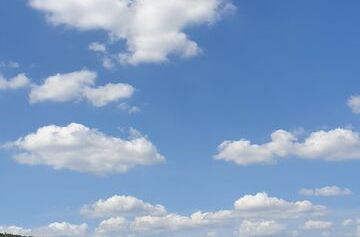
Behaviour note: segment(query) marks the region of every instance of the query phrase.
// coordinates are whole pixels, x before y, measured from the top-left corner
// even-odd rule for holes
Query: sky
[[[249,237],[253,236],[360,237],[360,187],[358,183],[360,164],[360,83],[359,76],[360,30],[356,22],[360,21],[358,1],[341,1],[181,0],[14,0],[0,2],[0,175],[0,232],[39,236],[148,237]]]

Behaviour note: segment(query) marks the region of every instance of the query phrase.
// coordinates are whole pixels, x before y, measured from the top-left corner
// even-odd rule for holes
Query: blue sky
[[[138,12],[144,11],[150,15],[151,27],[147,28],[146,19],[129,18],[124,20],[131,8],[126,8],[118,14],[103,16],[110,24],[92,22],[94,12],[101,14],[102,9],[95,10],[67,1],[55,5],[53,0],[15,0],[0,2],[0,27],[2,31],[0,39],[0,144],[0,185],[3,189],[0,200],[0,231],[14,231],[13,224],[24,234],[62,236],[97,236],[189,236],[193,237],[272,236],[280,233],[286,236],[334,236],[339,235],[357,237],[356,228],[360,229],[358,172],[360,156],[359,119],[360,108],[359,89],[359,29],[356,24],[360,19],[357,1],[259,1],[197,0],[199,11],[196,16],[186,16],[195,5],[182,5],[177,16],[171,17],[167,15],[180,0],[172,0],[162,8],[163,0],[153,1],[155,13],[148,12],[146,4],[133,7]],[[146,232],[131,226],[125,232],[118,223],[113,232],[99,231],[101,221],[111,218],[124,218],[131,222],[135,214],[123,213],[121,203],[118,212],[93,219],[81,213],[84,206],[112,196],[128,200],[130,196],[152,205],[161,204],[167,209],[167,215],[175,214],[187,218],[196,211],[209,212],[232,210],[232,217],[226,220],[219,218],[210,227],[205,217],[202,223],[177,225],[168,219],[145,213],[162,223],[154,233],[150,223]],[[234,211],[233,202],[248,195],[256,201],[257,194],[267,192],[267,198],[286,200],[286,208],[291,209],[295,201],[310,200],[315,210],[299,211],[299,216],[283,217],[260,213],[253,217],[241,215]],[[103,157],[96,154],[91,159],[81,152],[91,151],[89,143],[82,142],[92,135],[111,140],[115,138],[127,141],[142,139],[151,148],[148,155],[121,146],[110,152],[114,156],[109,165],[123,165],[125,159],[134,166],[122,173],[105,167],[99,174],[92,172],[103,164]],[[69,130],[70,123],[77,123],[86,136],[67,134],[76,141],[67,160],[62,146],[36,131],[40,128]],[[86,85],[81,84],[71,96],[66,97],[67,89],[56,94],[69,73],[79,72],[68,80],[89,76],[86,72],[96,74],[97,79]],[[265,145],[271,140],[270,135],[277,130],[286,131],[286,135],[297,137],[297,142],[287,137],[285,144]],[[112,90],[101,90],[104,85],[130,86],[135,89],[128,96]],[[26,138],[32,132],[42,148],[29,147]],[[53,87],[42,87],[47,80],[58,73],[59,82]],[[317,143],[306,143],[306,139],[320,131],[324,132]],[[119,95],[99,107],[99,100],[110,93]],[[22,73],[26,75],[22,85],[11,84],[13,79]],[[89,45],[94,42],[106,48],[106,52],[90,50]],[[303,195],[298,191],[305,188],[315,189],[312,195]],[[169,20],[168,25],[156,25],[156,18]],[[24,152],[29,155],[22,162],[15,158]],[[105,57],[112,62],[108,69],[102,65]],[[106,0],[105,8],[122,0]],[[326,206],[326,214],[316,209],[316,205]],[[238,141],[247,141],[259,145],[254,148]],[[173,38],[167,41],[157,35],[168,34]],[[36,102],[31,102],[29,97],[38,91]],[[255,226],[263,226],[261,234],[254,231]],[[225,141],[230,141],[224,149],[217,147]],[[100,143],[98,150],[101,154],[106,145]],[[336,186],[336,190],[330,195],[325,191]],[[99,97],[91,97],[86,91],[93,91]],[[141,133],[132,138],[132,128]],[[155,155],[160,155],[165,159],[159,163]],[[89,5],[98,4],[99,0],[90,0]],[[142,58],[135,58],[138,53],[147,54]],[[69,232],[70,225],[79,231]],[[61,169],[55,169],[55,164],[61,163]],[[126,54],[126,59],[122,61],[120,54]],[[56,140],[58,135],[51,133],[52,139]],[[137,156],[141,161],[133,163]],[[245,209],[255,213],[259,210]],[[57,226],[49,223],[64,223]],[[214,159],[217,154],[223,158]],[[348,218],[348,224],[341,223]]]

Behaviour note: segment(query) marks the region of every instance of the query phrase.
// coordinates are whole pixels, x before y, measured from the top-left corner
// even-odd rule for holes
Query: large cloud
[[[310,134],[303,142],[299,142],[297,137],[293,133],[283,130],[278,130],[271,134],[271,141],[264,144],[252,144],[250,141],[243,139],[236,141],[224,141],[218,148],[218,154],[215,155],[215,159],[234,162],[239,165],[260,164],[268,164],[275,163],[277,158],[283,158],[291,156],[307,159],[318,159],[330,161],[356,160],[360,160],[360,138],[359,133],[348,129],[337,128],[329,131],[317,131]]]
[[[134,235],[145,236],[188,236],[187,233],[193,236],[204,236],[206,232],[223,231],[237,232],[239,225],[242,234],[248,235],[250,230],[254,231],[254,236],[258,236],[278,232],[284,229],[284,226],[277,223],[276,220],[283,220],[295,219],[303,217],[323,215],[326,208],[320,205],[315,205],[308,201],[302,201],[292,202],[274,197],[270,197],[265,193],[259,193],[254,195],[246,195],[237,200],[234,204],[234,209],[228,210],[221,210],[210,212],[197,211],[190,215],[182,215],[175,213],[166,212],[164,207],[160,213],[157,209],[151,210],[157,206],[134,199],[139,204],[135,205],[129,205],[124,196],[114,196],[118,197],[114,199],[101,200],[90,206],[91,214],[97,209],[99,213],[104,215],[113,214],[114,216],[102,221],[96,229],[97,236],[130,236]],[[266,218],[273,221],[262,221]],[[121,201],[116,200],[120,197]],[[87,206],[85,210],[90,209]]]
[[[32,87],[29,97],[31,103],[37,103],[45,101],[63,102],[70,101],[75,101],[83,99],[87,100],[95,106],[99,107],[104,106],[110,103],[131,97],[135,89],[131,86],[127,84],[121,83],[114,84],[110,83],[103,86],[97,87],[94,86],[97,76],[95,72],[84,70],[69,73],[52,75],[45,79],[43,85],[36,85]]]
[[[99,174],[123,173],[136,166],[143,165],[149,165],[163,162],[165,158],[157,152],[156,148],[148,139],[137,132],[134,132],[134,137],[128,140],[120,138],[109,136],[95,129],[92,129],[80,124],[73,123],[63,127],[52,125],[39,128],[36,132],[27,135],[10,144],[19,151],[14,158],[20,163],[30,165],[47,165],[57,169],[67,169],[75,171]]]
[[[206,24],[210,24],[218,20],[223,13],[231,9],[235,8],[230,2],[230,0],[150,0],[87,0],[85,4],[82,0],[30,0],[30,6],[45,13],[47,21],[55,25],[64,25],[81,30],[103,30],[109,33],[112,39],[125,39],[127,47],[126,52],[121,53],[118,57],[122,63],[138,64],[144,62],[162,62],[168,60],[169,55],[178,55],[181,57],[191,57],[199,54],[200,49],[196,42],[190,40],[184,30],[192,26]],[[95,50],[99,50],[98,46]],[[100,51],[104,52],[104,48]]]

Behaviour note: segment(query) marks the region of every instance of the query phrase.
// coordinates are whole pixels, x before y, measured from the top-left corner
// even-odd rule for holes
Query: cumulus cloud
[[[73,123],[63,127],[52,125],[39,128],[35,133],[32,133],[20,138],[16,141],[9,144],[10,147],[16,148],[18,152],[15,156],[16,161],[22,164],[33,165],[47,165],[57,169],[69,169],[69,170],[96,174],[101,175],[116,173],[125,173],[130,169],[137,166],[151,165],[163,162],[165,158],[157,152],[156,148],[148,139],[137,132],[134,132],[134,136],[129,139],[125,139],[109,136],[95,129],[92,129],[80,124]]]
[[[80,237],[87,236],[87,232],[88,228],[87,224],[84,223],[79,225],[67,223],[68,222],[55,222],[53,223],[52,223],[47,226],[36,229],[31,232],[32,235],[41,236],[45,236],[64,237],[69,236]]]
[[[74,101],[85,99],[95,106],[99,107],[104,106],[110,103],[131,97],[135,90],[131,85],[120,83],[115,84],[111,83],[104,85],[105,86],[94,87],[95,81],[97,77],[96,73],[88,70],[82,70],[64,74],[56,74],[45,79],[43,85],[36,85],[32,87],[29,97],[30,99],[30,103],[37,103],[45,101],[61,102]]]
[[[254,195],[246,195],[236,201],[234,205],[235,210],[237,210],[248,213],[248,215],[253,215],[253,213],[257,214],[262,212],[262,216],[268,215],[275,216],[282,218],[290,218],[305,213],[318,213],[323,212],[326,208],[320,205],[314,205],[309,201],[306,200],[293,202],[286,201],[286,200],[274,197],[269,197],[267,193],[258,193]]]
[[[17,75],[16,76],[9,79],[5,79],[0,73],[0,90],[12,90],[26,87],[30,86],[31,82],[29,78],[23,73]]]
[[[83,95],[88,100],[94,105],[98,107],[104,106],[113,101],[118,101],[122,99],[131,97],[134,92],[134,88],[128,84],[124,84],[120,83],[116,84],[109,83],[109,84],[95,88],[92,88],[88,87],[84,88]]]
[[[219,20],[224,13],[235,9],[235,6],[231,4],[230,0],[154,0],[150,1],[142,0],[88,0],[84,5],[82,0],[29,0],[30,6],[45,13],[47,21],[54,25],[64,25],[81,30],[103,30],[109,33],[111,40],[125,40],[127,49],[119,54],[118,59],[123,63],[127,64],[150,63],[155,63],[167,61],[170,55],[175,55],[186,58],[195,56],[199,54],[201,50],[197,43],[191,40],[185,32],[185,30],[193,26],[211,24]],[[103,51],[102,48],[92,45],[96,51]]]
[[[304,229],[309,230],[322,230],[331,228],[333,225],[333,223],[329,222],[321,221],[309,220],[304,223]]]
[[[241,225],[239,229],[239,236],[268,236],[278,234],[284,230],[286,228],[285,225],[277,223],[276,221],[254,221],[244,220]]]
[[[324,197],[333,196],[342,196],[351,195],[352,193],[352,191],[350,189],[346,188],[341,188],[337,186],[325,186],[327,187],[312,189],[307,189],[303,188],[298,192],[302,195],[309,196],[326,196]]]
[[[360,114],[360,95],[355,95],[357,96],[351,96],[348,100],[347,105],[349,106],[353,113],[358,114]]]
[[[166,209],[161,205],[153,205],[131,196],[123,196],[115,195],[105,200],[101,199],[94,203],[89,205],[85,205],[81,210],[82,214],[88,217],[95,218],[100,218],[98,217],[105,218],[115,216],[125,216],[148,215],[152,215],[154,216],[163,215],[166,213]]]
[[[226,141],[218,146],[218,153],[214,157],[215,159],[229,161],[233,162],[239,165],[262,164],[271,164],[276,162],[278,158],[285,158],[290,156],[294,156],[305,159],[319,159],[329,161],[358,160],[360,159],[360,138],[359,133],[348,129],[337,128],[329,131],[317,131],[310,134],[303,142],[299,142],[295,134],[284,130],[278,130],[272,133],[270,142],[263,144],[252,144],[250,141],[243,139],[236,141]]]
[[[130,236],[134,235],[147,236],[170,235],[178,234],[185,237],[184,232],[195,234],[197,236],[203,236],[209,233],[215,233],[226,230],[231,232],[240,230],[243,235],[253,232],[253,236],[258,236],[277,232],[285,229],[285,226],[278,224],[276,220],[285,220],[298,218],[311,215],[323,215],[325,206],[315,205],[308,201],[291,202],[278,198],[270,197],[265,193],[259,193],[254,195],[246,195],[237,200],[234,204],[234,209],[228,210],[221,210],[210,212],[197,211],[190,215],[183,215],[167,212],[163,206],[159,205],[153,205],[132,197],[132,205],[129,205],[128,197],[124,196],[115,196],[106,200],[101,200],[82,209],[83,214],[91,215],[96,216],[113,216],[101,222],[95,232],[100,236]],[[271,218],[271,221],[264,221],[264,218]]]

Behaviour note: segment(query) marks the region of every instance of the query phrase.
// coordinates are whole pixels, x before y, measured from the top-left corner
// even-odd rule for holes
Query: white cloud
[[[239,165],[260,164],[268,164],[275,163],[277,158],[285,158],[291,156],[307,159],[318,159],[330,161],[356,160],[360,160],[360,138],[359,133],[348,129],[337,128],[329,131],[317,131],[310,134],[302,143],[298,142],[298,138],[292,133],[284,130],[278,130],[271,134],[271,141],[262,145],[253,144],[249,141],[244,139],[237,141],[224,141],[218,148],[218,153],[213,157],[216,159],[234,162]]]
[[[94,106],[100,107],[108,104],[109,103],[113,101],[118,101],[122,99],[131,97],[135,90],[133,87],[127,84],[120,83],[116,84],[109,83],[104,86],[102,86],[95,88],[86,87],[83,92],[84,97],[88,99]]]
[[[110,83],[103,86],[94,87],[95,81],[97,77],[96,73],[88,70],[82,70],[64,74],[56,74],[45,79],[42,85],[33,86],[29,96],[30,100],[30,103],[36,103],[46,101],[60,102],[75,101],[86,99],[95,106],[99,107],[104,106],[110,103],[131,97],[135,90],[131,85],[120,83],[114,84]]]
[[[302,189],[298,192],[302,195],[309,196],[340,196],[351,195],[352,193],[352,191],[350,189],[346,188],[341,188],[337,186],[325,186],[327,187],[312,189]]]
[[[65,102],[66,101],[79,100],[82,96],[82,90],[88,86],[93,86],[95,82],[96,78],[96,73],[90,71],[84,70],[79,71],[63,74],[57,74],[49,77],[45,79],[42,85],[33,87],[29,96],[30,98],[30,102],[33,103],[45,101]]]
[[[285,225],[280,224],[275,221],[254,221],[244,220],[241,225],[239,229],[239,236],[266,236],[279,234],[281,232],[286,228]]]
[[[104,174],[121,173],[125,173],[131,168],[138,166],[157,164],[162,162],[166,159],[158,153],[156,147],[145,137],[138,133],[132,138],[128,140],[120,138],[109,136],[97,130],[86,127],[80,124],[73,123],[63,127],[52,125],[40,128],[34,133],[25,136],[12,143],[11,146],[15,147],[19,152],[15,156],[16,161],[22,164],[33,165],[47,165],[57,169],[68,169],[74,171],[92,173],[100,175]]]
[[[100,217],[104,218],[115,216],[126,216],[147,215],[151,215],[155,216],[162,215],[166,214],[166,210],[163,206],[159,205],[154,205],[150,204],[131,196],[121,196],[115,195],[105,200],[101,199],[94,203],[89,205],[85,205],[81,210],[82,214],[88,217],[94,218],[98,218]]]
[[[333,225],[334,224],[330,222],[320,221],[309,220],[304,223],[304,229],[309,230],[319,230],[330,229]]]
[[[26,87],[30,86],[31,82],[30,80],[25,74],[21,73],[12,78],[8,79],[9,80],[5,79],[0,73],[0,90],[12,90]]]
[[[45,237],[47,236],[62,237],[70,236],[75,237],[82,237],[86,236],[88,228],[87,224],[84,223],[79,225],[67,223],[68,222],[55,222],[46,226],[30,229],[25,228],[16,226],[0,226],[0,233],[7,233],[17,235],[31,235]]]
[[[283,199],[278,198],[274,197],[269,197],[267,193],[258,193],[254,195],[246,195],[239,199],[234,203],[234,208],[237,210],[248,213],[253,216],[252,212],[257,213],[262,213],[263,216],[269,213],[274,216],[285,218],[289,218],[293,216],[297,216],[303,213],[316,213],[324,211],[326,208],[320,205],[314,205],[309,201],[306,200],[302,201],[290,202]]]
[[[352,112],[356,114],[360,114],[360,95],[355,95],[357,96],[351,96],[348,100],[347,105],[351,108]]]
[[[45,227],[41,227],[32,231],[32,235],[40,236],[44,236],[44,237],[48,236],[61,237],[65,237],[69,236],[76,237],[82,237],[87,236],[87,232],[88,228],[87,224],[84,223],[79,225],[67,223],[68,222],[54,222]]]
[[[141,109],[139,107],[130,105],[126,103],[122,102],[124,103],[120,103],[118,106],[118,108],[124,111],[125,111],[130,114],[133,114],[141,112]]]
[[[136,0],[132,1],[124,0],[88,0],[84,5],[82,0],[30,0],[30,4],[33,8],[41,11],[46,14],[46,18],[51,24],[58,25],[66,25],[81,30],[103,30],[109,33],[111,39],[122,39],[126,41],[126,51],[121,53],[119,57],[122,63],[132,64],[162,62],[167,61],[169,56],[174,55],[182,57],[192,57],[198,55],[201,51],[197,43],[191,40],[185,32],[185,30],[193,26],[211,24],[219,20],[221,15],[236,8],[229,0],[154,0],[150,1],[142,0]]]
[[[166,212],[164,207],[160,208],[164,212],[144,210],[144,203],[152,210],[155,206],[135,199],[138,203],[135,208],[128,204],[125,197],[121,196],[120,201],[116,198],[107,199],[85,207],[85,210],[91,209],[90,214],[100,213],[100,216],[113,216],[101,222],[95,231],[100,236],[130,236],[134,235],[145,236],[160,236],[164,235],[169,236],[189,236],[184,233],[190,233],[190,236],[204,236],[210,233],[225,232],[236,232],[242,223],[242,235],[247,231],[253,230],[255,236],[265,235],[285,229],[285,226],[277,223],[277,220],[285,220],[301,218],[314,215],[323,215],[325,208],[324,206],[314,205],[310,202],[306,201],[291,202],[281,199],[273,197],[269,197],[266,193],[259,193],[255,195],[245,195],[234,203],[235,209],[210,212],[197,211],[190,215],[182,215],[175,213]],[[253,223],[247,218],[252,218]],[[268,219],[273,221],[262,221]],[[147,211],[148,215],[144,215]]]
[[[0,233],[6,233],[16,235],[29,235],[31,233],[31,229],[28,229],[16,226],[0,226]]]
[[[106,45],[101,43],[95,42],[91,42],[93,43],[90,43],[88,47],[89,49],[90,50],[96,52],[102,53],[106,53],[107,49],[106,50]]]

